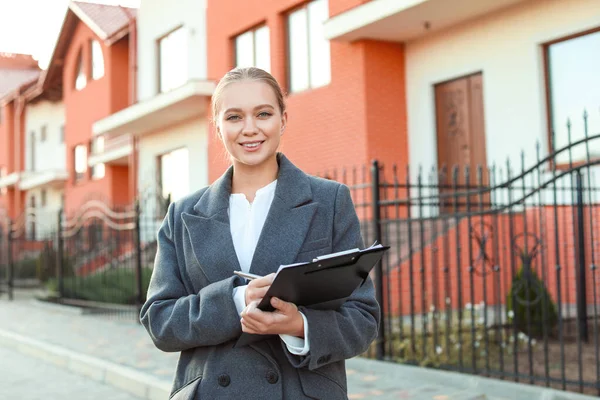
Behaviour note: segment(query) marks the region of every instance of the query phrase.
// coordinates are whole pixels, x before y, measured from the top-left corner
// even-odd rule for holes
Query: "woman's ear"
[[[280,133],[282,136],[286,128],[287,122],[287,111],[284,111],[283,115],[282,113],[281,126],[281,131]]]

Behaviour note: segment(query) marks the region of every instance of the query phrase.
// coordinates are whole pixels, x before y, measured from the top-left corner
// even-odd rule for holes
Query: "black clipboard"
[[[277,297],[285,301],[291,302],[299,306],[304,306],[316,309],[338,309],[354,291],[365,282],[374,266],[380,261],[383,255],[390,247],[377,244],[363,250],[355,249],[321,256],[310,262],[281,266],[271,286],[257,307],[263,311],[274,311],[270,303],[272,297]],[[268,335],[242,333],[234,347],[241,347],[272,336]]]

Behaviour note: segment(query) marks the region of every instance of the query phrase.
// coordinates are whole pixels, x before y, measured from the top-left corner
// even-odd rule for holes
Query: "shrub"
[[[131,305],[135,304],[136,297],[135,282],[135,273],[134,269],[116,268],[84,276],[64,276],[63,298],[65,298],[115,304]],[[152,272],[152,268],[142,268],[142,292],[145,298],[150,278]],[[55,278],[48,281],[47,287],[51,292],[58,293],[58,282]]]
[[[513,318],[516,326],[519,331],[529,336],[539,338],[543,336],[545,328],[548,334],[552,333],[557,324],[558,319],[556,306],[543,281],[541,280],[533,269],[521,267],[515,275],[512,281],[511,288],[506,298],[506,308],[508,315],[508,319],[511,323]]]

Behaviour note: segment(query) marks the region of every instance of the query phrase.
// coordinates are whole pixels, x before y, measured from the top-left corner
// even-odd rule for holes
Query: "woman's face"
[[[286,123],[287,116],[285,112],[281,113],[274,90],[266,83],[259,81],[243,81],[230,84],[223,90],[220,100],[217,129],[226,149],[232,158],[234,164],[243,164],[249,166],[260,166],[275,156],[280,143],[280,138]]]

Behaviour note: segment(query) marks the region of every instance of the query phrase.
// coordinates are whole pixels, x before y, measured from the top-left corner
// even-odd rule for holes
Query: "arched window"
[[[87,78],[86,76],[84,67],[83,62],[82,50],[80,50],[78,55],[77,57],[75,77],[75,89],[77,90],[81,90],[86,87],[87,82]]]
[[[95,80],[99,79],[103,77],[105,73],[105,68],[102,47],[99,41],[95,40],[92,40],[91,43],[92,68],[92,79]]]

